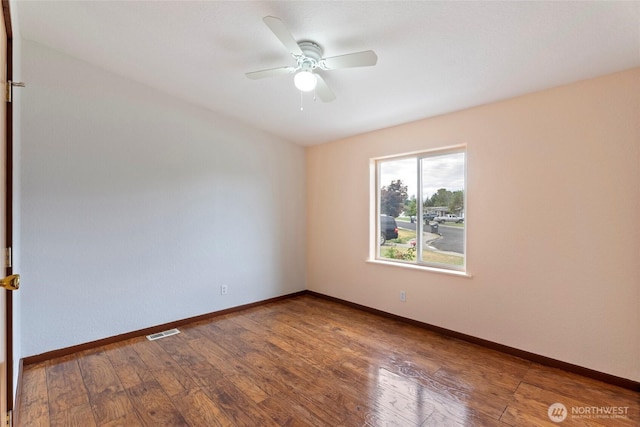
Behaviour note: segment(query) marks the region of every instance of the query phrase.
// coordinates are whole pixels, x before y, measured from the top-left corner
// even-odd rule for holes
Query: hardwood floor
[[[19,426],[408,426],[542,426],[547,425],[640,426],[640,402],[638,393],[537,364],[316,297],[305,295],[226,315],[180,328],[182,333],[151,342],[142,337],[24,367],[17,416]],[[549,405],[561,402],[569,412],[565,422],[555,424],[548,416]],[[603,417],[615,409],[618,418]]]

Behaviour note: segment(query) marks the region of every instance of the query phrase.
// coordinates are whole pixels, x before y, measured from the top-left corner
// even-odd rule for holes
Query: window
[[[381,260],[420,265],[453,270],[465,271],[465,255],[466,223],[465,213],[466,197],[466,152],[464,147],[375,160],[377,194],[375,215],[376,221],[376,259]]]

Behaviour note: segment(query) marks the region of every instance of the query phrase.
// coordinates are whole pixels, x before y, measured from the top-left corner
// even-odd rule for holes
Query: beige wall
[[[640,68],[628,71],[317,146],[307,148],[307,286],[311,290],[481,338],[636,381],[640,379]],[[467,265],[471,278],[366,263],[369,252],[370,158],[453,145],[468,144]],[[399,290],[407,291],[407,302],[399,302]]]

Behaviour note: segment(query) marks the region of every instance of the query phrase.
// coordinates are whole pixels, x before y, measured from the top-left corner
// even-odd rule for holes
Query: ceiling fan
[[[291,54],[296,62],[296,66],[287,66],[245,73],[249,79],[259,79],[295,73],[294,84],[300,91],[310,91],[315,90],[319,98],[325,102],[333,101],[336,97],[320,74],[313,71],[318,69],[325,70],[332,70],[344,68],[370,66],[377,65],[377,55],[371,50],[323,58],[323,50],[320,45],[312,41],[303,41],[297,42],[281,20],[272,16],[265,16],[263,21]]]

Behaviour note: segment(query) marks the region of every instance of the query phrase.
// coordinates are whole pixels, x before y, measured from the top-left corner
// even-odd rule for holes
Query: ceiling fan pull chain
[[[301,111],[305,110],[303,108],[303,93],[304,92],[300,91],[300,111]]]

